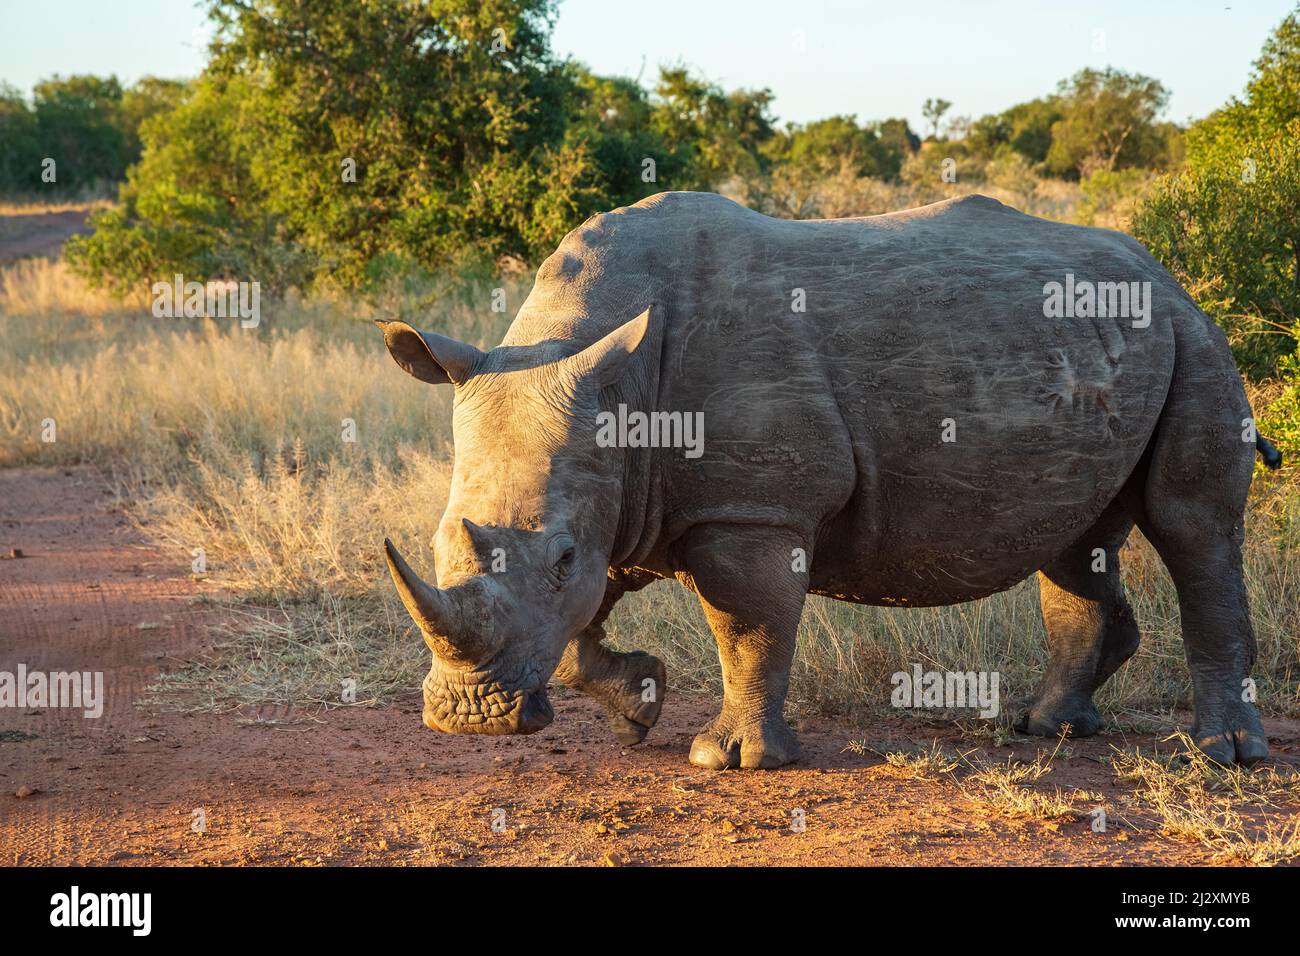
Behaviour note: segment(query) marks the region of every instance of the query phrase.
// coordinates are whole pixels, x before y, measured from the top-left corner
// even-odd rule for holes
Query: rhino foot
[[[694,739],[689,758],[691,764],[708,769],[717,770],[738,767],[745,769],[772,769],[798,760],[800,750],[797,737],[782,717],[770,718],[761,722],[733,720],[724,714],[716,719]]]
[[[667,686],[665,665],[659,659],[643,652],[634,652],[624,656],[623,662],[626,672],[626,678],[618,693],[604,702],[609,714],[609,723],[615,736],[622,745],[631,746],[641,743],[659,718]]]
[[[1058,736],[1065,732],[1068,737],[1086,737],[1094,735],[1102,728],[1103,721],[1092,699],[1075,696],[1051,701],[1040,701],[1035,703],[1016,725],[1017,731],[1038,736],[1051,737]]]
[[[1270,748],[1257,712],[1253,705],[1247,702],[1238,702],[1224,714],[1213,718],[1198,715],[1190,735],[1199,750],[1216,763],[1227,766],[1237,763],[1249,766],[1267,757]]]
[[[622,745],[631,746],[641,742],[659,717],[667,688],[665,667],[659,659],[641,651],[626,653],[615,652],[602,645],[603,631],[596,625],[567,646],[554,675],[560,682],[593,698],[605,708],[613,733]]]

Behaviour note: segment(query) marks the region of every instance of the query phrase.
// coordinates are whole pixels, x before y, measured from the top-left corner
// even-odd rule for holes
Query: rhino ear
[[[580,352],[565,360],[575,377],[582,378],[592,377],[601,387],[611,385],[619,379],[628,360],[645,339],[655,317],[657,306],[653,304],[639,315],[620,326]]]
[[[475,347],[435,333],[420,331],[405,323],[398,321],[389,322],[375,321],[383,332],[386,345],[390,353],[399,366],[419,380],[433,384],[461,384],[473,374],[475,367],[484,354]]]

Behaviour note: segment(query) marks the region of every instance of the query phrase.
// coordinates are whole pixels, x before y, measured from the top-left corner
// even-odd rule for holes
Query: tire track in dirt
[[[19,547],[27,557],[0,560],[0,669],[103,670],[108,704],[99,720],[64,711],[0,709],[0,864],[234,865],[267,864],[601,864],[834,865],[857,864],[1187,864],[1208,862],[1207,849],[1159,836],[1147,822],[1093,834],[1087,818],[1049,821],[1005,817],[976,805],[951,783],[911,779],[882,760],[845,751],[847,741],[865,739],[870,750],[886,752],[937,739],[954,749],[984,752],[996,764],[1013,754],[1030,760],[1044,741],[997,748],[962,740],[951,722],[896,718],[857,727],[843,720],[801,720],[804,759],[794,767],[763,773],[710,773],[686,764],[693,733],[713,715],[716,702],[669,693],[662,720],[641,748],[620,748],[594,703],[561,690],[555,692],[556,722],[526,738],[448,737],[422,728],[418,687],[386,709],[342,708],[287,726],[251,723],[254,713],[217,715],[152,713],[136,705],[157,672],[209,651],[218,610],[192,603],[201,590],[189,575],[188,557],[152,546],[114,507],[106,481],[90,468],[0,470],[0,555]],[[1113,734],[1073,743],[1045,780],[1048,786],[1098,791],[1119,807],[1125,794],[1102,761],[1115,746],[1156,746],[1156,737]],[[1269,722],[1280,759],[1294,765],[1297,730],[1293,723]],[[207,815],[206,833],[192,832],[192,813],[201,807]],[[791,827],[796,808],[806,815],[803,833]],[[18,799],[21,786],[38,792]]]

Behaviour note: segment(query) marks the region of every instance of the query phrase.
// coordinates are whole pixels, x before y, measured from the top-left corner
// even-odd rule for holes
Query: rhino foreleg
[[[722,713],[695,738],[690,753],[690,763],[707,768],[773,768],[798,759],[798,742],[783,713],[799,622],[808,587],[809,545],[798,535],[786,529],[753,526],[706,525],[689,532],[679,553],[683,581],[697,592],[718,647],[724,685]]]
[[[614,735],[623,745],[633,745],[641,742],[658,719],[666,690],[666,671],[660,659],[640,651],[625,653],[612,651],[602,645],[603,628],[594,625],[568,643],[555,677],[567,686],[586,694],[605,706]]]
[[[622,653],[610,650],[602,644],[605,634],[602,624],[619,598],[628,591],[638,589],[651,581],[653,577],[633,578],[612,574],[602,607],[591,623],[567,645],[554,676],[562,683],[591,697],[605,707],[614,736],[624,745],[634,745],[641,742],[658,719],[667,688],[665,667],[659,659],[643,652]]]

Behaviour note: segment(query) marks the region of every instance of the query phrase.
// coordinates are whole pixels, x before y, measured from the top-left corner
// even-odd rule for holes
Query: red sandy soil
[[[221,611],[194,600],[201,587],[190,579],[188,559],[155,548],[113,507],[105,479],[89,468],[0,470],[0,555],[20,548],[24,557],[0,559],[0,670],[103,670],[108,701],[100,720],[64,710],[0,709],[0,864],[225,865],[276,864],[720,864],[921,864],[1203,864],[1213,856],[1205,847],[1163,836],[1149,817],[1130,808],[1104,759],[1116,746],[1162,747],[1157,737],[1109,734],[1071,744],[1039,786],[1099,790],[1113,808],[1107,833],[1094,833],[1087,818],[1052,821],[1008,817],[966,798],[952,782],[912,779],[875,757],[845,750],[852,739],[884,753],[938,740],[962,751],[982,751],[996,764],[1055,744],[1037,740],[1001,748],[961,737],[949,722],[898,718],[859,727],[822,718],[802,721],[803,760],[781,771],[714,773],[690,767],[686,757],[692,737],[718,702],[669,694],[661,722],[642,746],[625,750],[614,741],[597,706],[584,698],[557,692],[555,723],[530,738],[445,737],[421,726],[419,688],[386,709],[347,708],[311,715],[276,712],[212,715],[152,713],[135,703],[155,674],[211,649],[207,627]],[[1272,721],[1268,727],[1279,763],[1300,765],[1297,724]],[[207,833],[192,832],[192,813],[206,811]],[[790,829],[795,807],[807,814],[804,833]],[[298,723],[251,723],[257,718],[313,717]]]
[[[0,264],[26,258],[59,255],[64,242],[72,236],[91,232],[86,222],[89,214],[86,210],[75,211],[53,212],[0,216]]]

